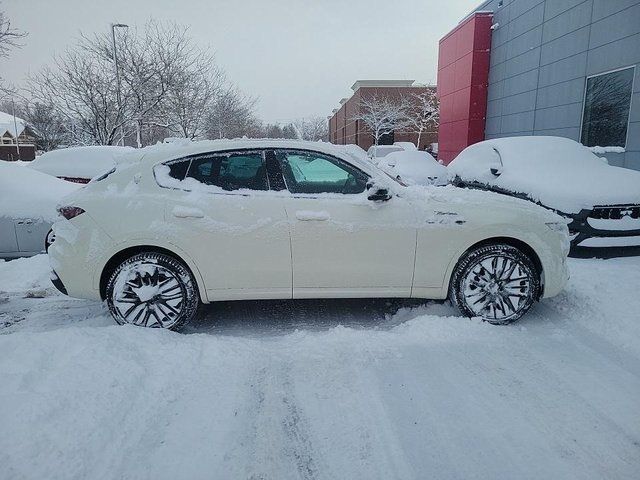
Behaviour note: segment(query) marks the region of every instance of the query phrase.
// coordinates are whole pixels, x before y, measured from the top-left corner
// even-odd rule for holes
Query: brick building
[[[371,95],[378,95],[390,98],[397,98],[404,97],[410,100],[416,95],[423,93],[429,89],[434,90],[434,86],[415,85],[413,80],[357,80],[352,87],[353,93],[351,97],[340,100],[340,107],[334,110],[329,119],[329,134],[330,142],[336,144],[355,144],[366,150],[374,144],[374,138],[360,120],[353,120],[358,114],[361,99]],[[416,143],[418,138],[418,133],[410,131],[399,131],[380,139],[380,144],[391,144],[398,141],[404,141]],[[430,132],[422,132],[419,148],[424,149],[432,143],[437,142],[437,126]]]

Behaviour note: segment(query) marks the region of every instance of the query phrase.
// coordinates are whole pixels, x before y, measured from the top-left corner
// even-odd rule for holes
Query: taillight
[[[79,207],[73,206],[64,206],[59,208],[58,207],[58,211],[65,219],[69,220],[78,216],[83,213],[85,213],[85,210]]]

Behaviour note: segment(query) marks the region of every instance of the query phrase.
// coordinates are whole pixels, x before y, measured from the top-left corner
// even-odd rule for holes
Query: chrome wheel
[[[516,315],[531,296],[531,275],[529,269],[515,259],[507,256],[496,255],[481,260],[469,269],[462,282],[462,290],[467,306],[476,316],[501,321],[508,319]]]
[[[113,304],[116,314],[122,322],[147,327],[170,328],[175,325],[183,311],[186,300],[186,291],[179,276],[170,269],[157,264],[137,262],[126,266],[118,272],[113,289]]]

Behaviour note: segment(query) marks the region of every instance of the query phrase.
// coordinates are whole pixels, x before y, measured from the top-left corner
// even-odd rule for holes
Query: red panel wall
[[[437,86],[440,100],[440,123],[438,135],[439,151],[438,158],[448,165],[465,147],[484,139],[487,94],[491,38],[492,13],[475,13],[439,41],[438,77]]]

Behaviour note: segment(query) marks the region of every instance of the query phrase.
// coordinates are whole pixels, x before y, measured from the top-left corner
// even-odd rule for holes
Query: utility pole
[[[18,132],[16,116],[15,115],[15,102],[13,98],[12,99],[12,110],[15,134],[16,148],[18,159],[19,160],[21,160],[20,148],[19,143],[19,136],[20,132]]]
[[[111,26],[113,53],[114,63],[116,76],[117,88],[118,119],[122,115],[121,86],[119,70],[118,63],[116,42],[115,33],[115,28],[128,28],[128,25],[119,23],[112,23]],[[122,123],[120,126],[120,139],[119,144],[124,146],[124,126]]]

